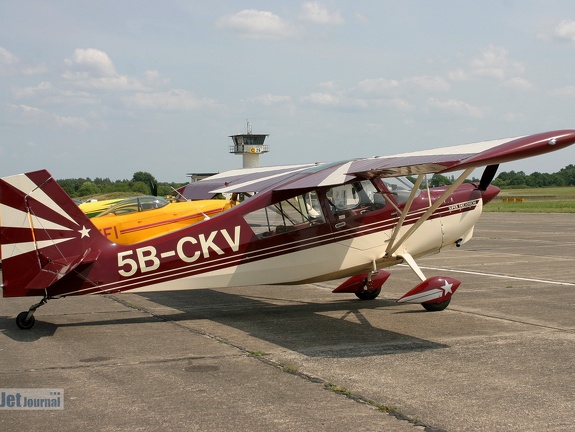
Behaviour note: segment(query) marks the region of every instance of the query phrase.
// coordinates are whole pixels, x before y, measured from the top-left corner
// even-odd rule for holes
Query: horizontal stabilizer
[[[26,289],[43,289],[50,286],[72,271],[81,264],[87,264],[95,261],[98,257],[100,253],[99,251],[90,251],[88,248],[83,255],[72,257],[66,257],[53,260],[44,266],[30,281],[26,287]]]

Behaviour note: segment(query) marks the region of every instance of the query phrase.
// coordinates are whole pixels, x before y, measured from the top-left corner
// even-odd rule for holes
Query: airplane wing
[[[210,198],[217,193],[246,192],[258,192],[271,187],[278,191],[309,188],[341,184],[356,177],[364,178],[385,177],[451,172],[477,167],[492,165],[542,154],[561,149],[575,143],[575,130],[560,130],[531,135],[480,142],[475,143],[386,156],[350,160],[326,164],[297,165],[265,168],[243,169],[226,172],[186,186],[185,196],[193,199]]]
[[[285,179],[314,165],[312,164],[304,164],[300,165],[295,165],[240,169],[224,172],[187,185],[178,191],[184,196],[189,199],[211,199],[215,194],[222,193],[245,192],[259,192],[274,184],[280,182]]]

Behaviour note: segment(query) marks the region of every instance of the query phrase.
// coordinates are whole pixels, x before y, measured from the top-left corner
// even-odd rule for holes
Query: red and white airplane
[[[208,199],[217,194],[245,194],[244,200],[223,213],[177,231],[134,244],[115,244],[101,234],[46,170],[0,178],[0,234],[4,297],[41,296],[41,300],[15,319],[19,328],[28,329],[34,325],[36,310],[50,299],[73,295],[178,290],[270,284],[299,284],[349,277],[333,291],[351,293],[364,300],[376,299],[390,273],[381,269],[400,263],[407,263],[422,281],[397,301],[420,303],[429,311],[443,310],[460,284],[458,280],[444,276],[425,277],[414,259],[470,241],[483,206],[498,194],[499,189],[490,184],[500,163],[537,155],[564,148],[575,143],[575,130],[560,130],[533,135],[396,155],[352,160],[328,164],[315,164],[234,170],[188,185],[182,192],[189,199]],[[427,173],[459,173],[453,185],[439,188],[423,187]],[[487,166],[478,184],[463,183],[476,167]],[[414,185],[401,176],[417,178]]]

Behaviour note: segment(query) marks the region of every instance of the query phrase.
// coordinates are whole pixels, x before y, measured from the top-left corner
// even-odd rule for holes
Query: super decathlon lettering
[[[450,205],[448,207],[449,211],[455,211],[464,209],[474,207],[478,204],[479,200],[480,199],[476,199],[476,200],[469,201],[461,203]]]
[[[197,237],[191,236],[187,236],[180,239],[176,245],[175,250],[166,251],[159,254],[154,246],[145,246],[137,248],[134,250],[129,250],[118,253],[118,272],[121,276],[128,277],[134,275],[138,270],[143,273],[150,272],[158,269],[161,263],[161,259],[176,256],[184,262],[189,263],[195,262],[202,257],[207,259],[214,254],[221,255],[225,254],[224,250],[227,246],[234,252],[239,251],[241,226],[235,226],[233,236],[225,229],[214,231],[206,235],[201,233]]]

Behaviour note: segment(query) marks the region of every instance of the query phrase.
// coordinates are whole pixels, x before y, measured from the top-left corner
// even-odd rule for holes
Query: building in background
[[[247,124],[247,133],[230,136],[234,143],[229,149],[229,152],[238,155],[242,155],[243,159],[243,168],[252,168],[259,167],[259,157],[260,155],[269,151],[269,146],[265,145],[265,140],[270,134],[253,134],[251,128],[249,121]]]

